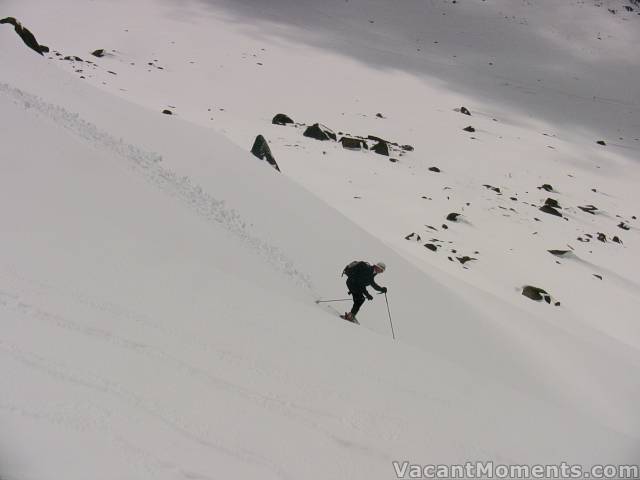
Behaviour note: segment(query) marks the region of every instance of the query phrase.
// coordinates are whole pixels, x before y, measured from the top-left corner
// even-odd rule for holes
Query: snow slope
[[[575,257],[557,262],[544,250],[605,227],[614,232],[618,211],[631,223],[638,171],[632,143],[605,150],[594,144],[586,125],[566,127],[551,142],[563,155],[545,147],[556,118],[525,118],[514,104],[491,108],[408,70],[376,70],[309,39],[293,46],[286,24],[251,22],[270,34],[230,21],[232,4],[153,2],[61,2],[56,4],[8,1],[0,13],[19,17],[50,46],[66,54],[83,54],[110,42],[116,54],[69,76],[70,62],[41,59],[22,46],[11,29],[0,29],[1,176],[0,313],[4,333],[1,341],[0,478],[157,478],[390,478],[394,458],[426,463],[488,459],[506,463],[575,461],[587,464],[638,461],[639,336],[634,314],[638,306],[637,229],[622,233],[625,244],[575,244]],[[339,270],[352,258],[383,259],[390,266],[380,283],[387,285],[398,341],[391,341],[385,303],[379,298],[364,307],[359,328],[338,320],[334,311],[317,307],[312,300],[345,296]],[[280,109],[307,123],[321,121],[354,133],[374,133],[417,147],[395,164],[373,154],[349,152],[302,137],[300,128],[270,126],[270,117]],[[403,238],[427,223],[465,255],[480,251],[480,260],[466,269]],[[539,203],[547,194],[534,188],[546,181],[561,190],[560,202],[570,207],[567,222],[534,210],[523,202]],[[284,173],[280,175],[245,152],[255,134],[266,133]],[[265,80],[252,74],[262,47],[284,65],[291,61],[300,77],[285,83],[286,71],[276,69]],[[563,302],[560,308],[528,302],[516,287],[539,281]],[[217,62],[204,61],[215,39],[224,47],[217,51],[232,72],[213,76]],[[464,208],[466,222],[441,229],[446,213]],[[605,214],[592,218],[574,207],[595,200]],[[360,101],[352,86],[339,96],[346,78],[367,82]],[[479,126],[476,143],[458,130],[469,123]],[[468,119],[450,110],[465,101],[475,114]],[[135,69],[156,54],[164,69]],[[520,212],[501,213],[517,192]],[[367,37],[345,28],[344,37],[367,44]],[[427,112],[413,100],[418,93],[433,104]],[[505,200],[481,185],[486,182],[503,188]],[[276,1],[260,15],[287,11]],[[371,2],[365,10],[373,17],[384,4]],[[170,105],[178,105],[176,117],[158,114]],[[381,94],[389,84],[398,85],[396,96]],[[389,45],[399,45],[390,19]],[[294,20],[313,26],[305,10]],[[439,176],[426,170],[436,163],[444,170]],[[320,76],[330,66],[342,74]]]

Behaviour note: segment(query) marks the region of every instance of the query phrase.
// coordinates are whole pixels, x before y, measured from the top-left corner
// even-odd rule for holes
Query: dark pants
[[[346,283],[349,290],[349,294],[352,295],[354,303],[350,313],[355,316],[365,301],[364,288],[360,285],[355,284],[349,278]]]

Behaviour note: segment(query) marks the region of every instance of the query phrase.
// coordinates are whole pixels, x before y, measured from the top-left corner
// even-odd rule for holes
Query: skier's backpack
[[[360,261],[352,261],[346,266],[345,267],[343,271],[341,276],[347,275],[347,277],[351,276],[356,266],[362,262]]]

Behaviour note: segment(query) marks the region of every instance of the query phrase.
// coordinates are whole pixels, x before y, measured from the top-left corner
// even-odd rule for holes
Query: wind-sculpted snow
[[[148,181],[168,194],[179,199],[189,208],[208,221],[221,225],[263,256],[269,263],[290,277],[297,283],[311,290],[312,286],[309,276],[298,270],[291,260],[276,247],[259,238],[250,232],[247,224],[236,210],[225,205],[225,201],[216,198],[186,176],[179,176],[174,172],[160,165],[163,156],[153,152],[147,152],[136,146],[126,142],[121,138],[116,138],[101,130],[95,125],[81,118],[78,114],[70,112],[60,106],[51,104],[38,97],[5,83],[0,83],[0,91],[11,98],[13,102],[28,110],[32,110],[52,121],[98,148],[116,155],[125,160],[134,171],[142,176]]]

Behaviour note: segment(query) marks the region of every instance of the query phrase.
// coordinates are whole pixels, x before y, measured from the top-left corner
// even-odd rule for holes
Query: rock
[[[430,250],[436,252],[438,248],[439,247],[434,244],[430,243],[427,243],[423,246]]]
[[[555,216],[562,217],[562,214],[557,210],[555,208],[548,205],[545,205],[541,207],[540,206],[539,210],[545,213],[547,213]]]
[[[456,257],[456,258],[460,263],[464,265],[467,262],[472,260],[476,260],[478,259],[467,256],[464,256],[462,257]]]
[[[461,215],[461,214],[453,212],[451,213],[449,213],[446,218],[449,221],[456,222],[458,217]]]
[[[578,208],[585,212],[590,214],[595,215],[595,213],[598,209],[598,208],[592,205],[588,205],[584,206],[578,206]]]
[[[434,172],[439,173],[442,171],[437,167],[430,167],[428,170]]]
[[[543,184],[543,185],[536,188],[544,190],[548,192],[552,192],[554,191],[553,187],[549,184]]]
[[[598,144],[604,146],[606,146],[606,142],[602,140],[600,140],[596,142]]]
[[[400,148],[405,151],[411,152],[414,151],[414,147],[410,145],[406,144],[407,145],[402,145]]]
[[[496,192],[497,193],[501,193],[501,192],[500,188],[492,186],[488,184],[487,184],[482,185],[486,188]]]
[[[617,236],[614,236],[612,239],[613,242],[620,244],[622,244],[622,243],[621,239]]]
[[[312,138],[323,141],[330,140],[337,140],[336,134],[328,128],[318,123],[310,126],[304,131],[303,135],[306,137]]]
[[[603,233],[598,232],[597,235],[597,239],[602,242],[605,242],[606,244],[607,238],[606,240],[606,235]]]
[[[25,27],[18,21],[13,17],[7,17],[0,20],[0,24],[10,24],[14,26],[14,30],[20,37],[25,44],[30,48],[39,54],[43,56],[43,52],[40,45],[37,41],[33,33]]]
[[[404,240],[409,240],[415,236],[416,235],[415,232],[412,232],[412,233],[404,237],[406,239]]]
[[[393,158],[389,158],[389,161],[393,163],[397,163],[398,161],[398,159]]]
[[[90,54],[96,57],[100,58],[104,57],[105,53],[105,50],[103,49],[98,49],[94,51]]]
[[[547,251],[553,255],[561,257],[570,252],[569,250],[554,250],[552,249]]]
[[[523,295],[535,301],[539,301],[543,300],[550,304],[551,302],[551,298],[549,294],[543,289],[528,285],[523,288],[522,295]]]
[[[548,198],[545,201],[545,205],[555,208],[559,209],[563,207],[561,207],[556,199]]]
[[[265,160],[271,165],[278,171],[280,171],[275,159],[272,154],[269,146],[266,140],[262,135],[258,135],[255,140],[251,150],[251,153],[258,158],[262,160]]]
[[[367,144],[364,140],[348,137],[341,137],[340,142],[345,149],[351,150],[355,150],[359,151],[364,148],[364,149],[368,150]]]
[[[380,141],[375,145],[370,149],[380,155],[389,156],[389,149],[388,144],[387,142],[383,140],[384,141]]]
[[[476,129],[472,126],[468,126],[463,129],[464,131],[472,133],[476,131]]]
[[[460,113],[464,114],[465,115],[471,116],[471,114],[469,110],[465,107],[463,105],[460,109]]]
[[[171,110],[165,109],[162,112],[163,114],[167,115],[171,115],[174,113]]]
[[[294,123],[294,122],[290,117],[285,114],[281,113],[279,113],[274,116],[272,120],[272,124],[279,125],[285,125]]]
[[[445,229],[445,230],[449,228],[446,224],[442,224],[441,227],[441,228]]]
[[[40,52],[43,53],[48,53],[50,52],[50,48],[48,46],[44,45],[40,45]]]
[[[601,280],[603,280],[603,277],[601,275],[597,274],[593,274],[593,276]]]
[[[82,58],[81,58],[77,56],[66,56],[62,59],[68,61],[74,61],[83,62]]]
[[[626,231],[630,230],[631,227],[627,224],[624,222],[620,222],[622,223],[618,224],[618,227]]]
[[[382,119],[386,118],[380,113],[376,113],[376,117]]]

